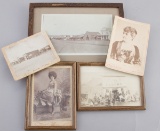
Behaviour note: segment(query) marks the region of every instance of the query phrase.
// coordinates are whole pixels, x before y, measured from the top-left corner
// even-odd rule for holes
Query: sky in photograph
[[[41,29],[42,31],[46,31],[48,34],[49,35],[79,35],[84,34],[87,32],[85,31],[93,32],[97,32],[101,33],[102,28],[112,28],[112,15],[108,14],[42,14],[41,23]]]
[[[81,92],[84,93],[92,91],[90,90],[95,90],[95,92],[97,92],[101,89],[107,89],[108,87],[108,83],[111,84],[113,83],[111,82],[112,80],[114,85],[114,83],[113,79],[118,80],[122,83],[123,83],[122,85],[133,91],[135,90],[135,91],[139,90],[140,82],[139,76],[132,75],[117,71],[109,69],[105,67],[97,66],[82,66],[80,72],[80,74],[82,74],[80,78],[81,80]]]

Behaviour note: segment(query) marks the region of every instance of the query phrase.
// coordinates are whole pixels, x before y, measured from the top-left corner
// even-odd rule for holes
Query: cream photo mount
[[[14,80],[18,80],[30,75],[41,70],[54,64],[60,61],[60,59],[53,46],[46,32],[40,32],[21,40],[17,42],[15,42],[9,45],[2,48],[2,51],[9,68],[14,79]]]
[[[110,44],[106,61],[106,65],[105,66],[109,68],[131,74],[135,75],[144,76],[145,67],[147,54],[148,44],[149,40],[150,28],[150,24],[144,23],[139,22],[116,16],[114,22]]]

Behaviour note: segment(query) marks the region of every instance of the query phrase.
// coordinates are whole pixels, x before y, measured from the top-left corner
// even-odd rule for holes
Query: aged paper
[[[105,66],[109,68],[124,72],[136,75],[143,76],[144,74],[146,60],[148,44],[150,28],[150,26],[151,25],[133,21],[116,16],[115,19],[111,37],[110,44],[108,51],[108,53]]]
[[[7,46],[2,48],[2,53],[3,51],[4,56],[12,74],[14,79],[17,80],[18,80],[34,73],[52,65],[60,61],[59,57],[56,52],[49,38],[45,32],[41,32],[34,35],[19,41]]]

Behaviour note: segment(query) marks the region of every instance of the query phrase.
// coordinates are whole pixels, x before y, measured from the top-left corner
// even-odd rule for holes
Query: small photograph
[[[47,67],[56,63],[60,61],[59,57],[56,52],[46,33],[45,32],[41,32],[34,35],[17,42],[3,48],[2,49],[3,53],[8,65],[15,80],[18,80],[36,72]]]
[[[110,43],[109,49],[108,50],[108,54],[106,62],[106,67],[113,69],[114,69],[128,73],[143,76],[146,59],[148,44],[150,27],[149,24],[146,24],[129,20],[116,16],[113,28],[112,37]]]
[[[112,27],[112,19],[113,19],[111,14],[42,14],[41,26],[41,30],[47,32],[56,50],[59,55],[106,55],[107,53],[108,48],[110,40]]]
[[[143,99],[142,92],[141,92],[143,87],[140,86],[142,86],[142,82],[140,77],[124,73],[109,69],[105,67],[98,65],[92,63],[91,65],[83,64],[85,65],[79,66],[78,83],[78,91],[79,99],[78,97],[79,103],[79,110],[88,110],[109,109],[113,109],[113,110],[117,108],[122,109],[128,109],[124,107],[130,107],[128,108],[133,109],[135,107],[139,107],[143,106]]]
[[[32,129],[36,128],[37,129],[41,128],[50,129],[67,129],[75,128],[75,110],[76,112],[75,103],[75,88],[73,83],[75,82],[75,78],[73,76],[74,72],[75,74],[75,69],[73,66],[73,62],[69,65],[68,63],[68,65],[64,63],[61,62],[54,65],[34,74],[30,76],[29,77],[28,84],[26,110],[27,114],[26,121],[26,125],[27,129]]]

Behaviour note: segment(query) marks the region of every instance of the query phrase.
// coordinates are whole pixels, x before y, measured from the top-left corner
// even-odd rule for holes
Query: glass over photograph
[[[108,48],[110,40],[112,27],[112,19],[113,19],[111,14],[42,14],[41,25],[41,30],[47,32],[56,50],[59,55],[106,55],[107,53]]]
[[[72,126],[72,114],[73,116],[72,109],[72,76],[71,78],[72,72],[72,68],[68,66],[69,67],[64,67],[60,66],[58,67],[54,66],[56,67],[51,67],[43,70],[33,75],[32,80],[32,90],[31,97],[32,95],[31,110],[31,125],[34,126]]]
[[[8,65],[15,80],[18,80],[36,72],[40,70],[50,66],[60,61],[59,57],[56,52],[47,35],[45,32],[41,32],[34,35],[17,42],[2,48],[3,53]]]
[[[93,67],[83,66],[81,68],[81,78],[80,76],[81,82],[81,106],[140,106],[141,104],[140,84],[140,80],[138,76],[134,76],[108,69],[105,67],[101,67],[97,66]]]
[[[78,103],[78,110],[130,110],[144,110],[145,108],[144,93],[143,86],[143,78],[139,76],[129,74],[113,70],[105,67],[104,64],[106,63],[77,63],[77,72],[78,70],[77,79],[77,83]]]

